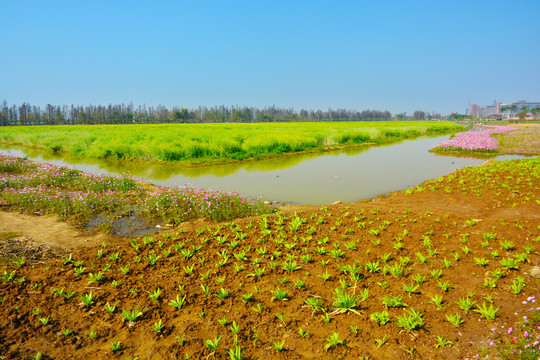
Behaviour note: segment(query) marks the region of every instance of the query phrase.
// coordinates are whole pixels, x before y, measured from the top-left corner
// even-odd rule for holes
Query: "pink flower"
[[[509,328],[507,333],[510,334],[513,332],[513,328],[511,327]]]
[[[526,332],[522,335],[525,337],[528,337],[529,335],[527,331],[524,331]]]

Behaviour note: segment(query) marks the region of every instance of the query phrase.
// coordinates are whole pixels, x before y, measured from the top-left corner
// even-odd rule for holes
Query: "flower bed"
[[[231,220],[240,217],[268,213],[272,210],[259,199],[249,199],[235,193],[196,188],[191,186],[175,188],[153,187],[134,181],[127,176],[115,177],[80,172],[66,167],[51,164],[35,162],[11,156],[0,155],[0,198],[6,205],[29,211],[39,211],[58,214],[64,217],[74,216],[83,223],[95,215],[103,213],[110,214],[126,212],[135,209],[144,216],[177,223],[191,219],[203,217],[219,221]]]
[[[456,134],[454,137],[436,146],[433,150],[436,151],[463,151],[486,152],[494,152],[498,151],[499,145],[498,140],[490,135],[495,134],[504,133],[518,129],[514,127],[500,126],[490,126],[484,130],[475,132],[465,132]]]

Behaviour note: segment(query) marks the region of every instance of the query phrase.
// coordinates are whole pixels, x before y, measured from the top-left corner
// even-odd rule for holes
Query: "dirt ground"
[[[530,275],[531,269],[540,264],[540,183],[537,170],[522,167],[498,169],[490,161],[475,170],[461,170],[411,189],[360,203],[290,207],[270,216],[249,218],[221,224],[200,220],[164,230],[150,237],[134,239],[84,232],[53,217],[0,211],[0,257],[26,257],[24,265],[0,264],[0,359],[29,359],[42,352],[44,359],[230,359],[227,349],[234,349],[236,341],[245,359],[433,359],[498,358],[489,347],[490,340],[501,336],[509,326],[516,326],[528,310],[523,300],[540,294],[540,281]],[[399,319],[413,309],[422,315],[423,323],[409,330],[399,325]],[[356,297],[356,304],[340,312],[335,295],[341,291]],[[476,307],[491,302],[499,309],[494,320],[482,318]],[[384,300],[391,296],[401,297],[404,307],[386,305]],[[388,311],[389,323],[376,323],[371,316]],[[520,277],[526,285],[517,295],[509,289]],[[476,306],[466,311],[457,304],[468,297]],[[502,266],[501,260],[520,258],[515,268]],[[455,326],[446,319],[457,313],[464,322]],[[206,342],[220,338],[219,346],[214,353]],[[141,312],[132,322],[125,319],[125,312]],[[173,307],[174,300],[186,299],[181,307]],[[405,286],[419,284],[418,288],[406,293]],[[82,302],[90,293],[93,297],[88,306]],[[40,249],[32,254],[25,250],[28,246]],[[522,130],[537,136],[530,126]],[[335,333],[341,342],[330,342]],[[319,307],[307,304],[318,300]]]
[[[514,154],[528,156],[534,156],[540,154],[540,124],[511,124],[510,126],[516,127],[520,129],[503,134],[499,134],[495,136],[499,141],[501,147],[500,154]]]

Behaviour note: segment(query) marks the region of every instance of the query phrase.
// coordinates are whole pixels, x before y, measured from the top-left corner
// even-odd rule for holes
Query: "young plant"
[[[457,313],[453,315],[451,314],[445,314],[447,320],[452,324],[457,327],[464,322],[464,321],[459,314],[460,313]]]
[[[238,334],[240,330],[240,327],[234,320],[230,328],[229,328],[235,335],[239,335]]]
[[[164,326],[161,319],[159,319],[158,322],[155,322],[152,327],[152,330],[158,333],[162,331],[164,327]]]
[[[440,288],[446,292],[447,292],[451,289],[451,285],[449,281],[441,282],[442,281],[437,281],[437,283]]]
[[[169,303],[169,305],[174,307],[178,309],[181,309],[185,301],[186,297],[187,296],[180,298],[178,294],[176,295],[176,299],[171,300]]]
[[[380,325],[384,325],[389,322],[390,322],[389,314],[387,311],[383,311],[381,312],[376,312],[371,314],[370,317],[371,320],[376,322],[380,324]]]
[[[230,292],[230,290],[222,288],[221,289],[217,291],[215,295],[219,298],[221,299],[225,299],[229,296]]]
[[[151,292],[152,291],[147,291],[148,294],[151,300],[154,302],[158,301],[159,298],[162,292],[160,288],[158,287],[155,291]]]
[[[459,308],[465,311],[467,311],[471,309],[474,306],[475,302],[470,299],[470,297],[466,296],[468,297],[460,298],[459,297],[459,301],[455,303],[458,304]]]
[[[443,347],[453,344],[453,343],[445,338],[440,336],[436,336],[436,342],[437,340],[436,348]]]
[[[377,348],[379,348],[384,345],[387,341],[387,338],[386,333],[383,338],[379,339],[375,339],[375,341],[377,344]]]
[[[418,312],[411,308],[412,309],[405,311],[408,313],[405,315],[401,316],[397,316],[397,325],[409,331],[411,331],[420,327],[423,325],[423,321],[422,314]]]
[[[283,290],[278,287],[277,286],[276,290],[272,291],[273,295],[275,295],[271,298],[273,302],[275,300],[280,301],[284,301],[288,300],[287,296],[288,294],[288,290],[286,289]]]
[[[127,275],[129,272],[130,267],[129,264],[125,266],[120,268],[119,270],[123,275]]]
[[[103,272],[99,272],[95,274],[93,273],[91,273],[88,275],[89,281],[88,283],[95,283],[99,282],[102,278],[104,274]]]
[[[387,309],[390,308],[394,308],[405,307],[408,305],[403,302],[403,296],[401,295],[385,295],[381,300],[384,305]]]
[[[115,311],[116,307],[116,305],[111,305],[108,301],[104,307],[104,310],[108,311],[107,312],[111,314]]]
[[[402,283],[402,288],[408,295],[410,299],[412,293],[416,291],[419,287],[419,285],[414,283],[409,285]]]
[[[354,293],[350,293],[338,288],[335,290],[334,301],[333,305],[336,309],[336,313],[345,313],[350,311],[359,315],[361,314],[355,309],[357,305],[358,301]]]
[[[423,275],[419,274],[416,274],[412,276],[412,278],[413,280],[420,285],[424,283],[426,279],[427,278]]]
[[[500,264],[510,270],[515,269],[516,271],[519,267],[517,263],[514,259],[508,258],[504,258],[500,260]]]
[[[40,317],[39,320],[44,326],[47,325],[50,319],[50,315],[46,317]]]
[[[365,264],[364,267],[368,272],[372,273],[376,273],[381,271],[381,269],[379,265],[379,262],[369,262]]]
[[[437,294],[432,297],[430,297],[431,301],[430,302],[435,305],[437,306],[437,310],[440,310],[442,307],[443,298],[442,295]]]
[[[294,261],[290,261],[282,263],[282,268],[286,270],[286,271],[293,272],[301,269],[303,267],[299,265]]]
[[[85,294],[81,297],[81,301],[83,305],[88,307],[92,305],[94,303],[93,296],[92,292]]]
[[[324,312],[324,308],[322,305],[322,300],[323,299],[319,298],[310,297],[304,301],[305,304],[312,309],[312,314],[318,311]]]
[[[335,332],[334,332],[327,338],[327,342],[325,345],[325,349],[328,349],[343,344],[343,340],[340,340],[339,335],[339,333]]]
[[[139,311],[137,307],[131,311],[129,311],[125,309],[122,309],[124,320],[126,320],[130,322],[135,322],[137,318],[143,315],[144,314],[140,311]]]
[[[482,257],[483,258],[480,258],[474,257],[474,260],[476,264],[482,266],[486,266],[490,260],[487,259]]]
[[[111,344],[112,351],[115,352],[120,351],[121,349],[121,342],[119,341],[113,341],[109,344]]]
[[[524,279],[521,277],[517,277],[509,287],[512,292],[517,295],[520,294],[525,284]]]
[[[282,342],[277,342],[277,341],[273,343],[273,348],[277,351],[279,352],[283,350],[284,348],[284,346],[285,340],[280,341]]]
[[[477,305],[477,309],[473,310],[474,311],[479,313],[482,319],[483,318],[484,318],[488,320],[493,320],[496,318],[496,314],[500,307],[499,305],[499,307],[495,309],[492,302],[491,304],[490,302],[489,308],[485,302],[481,305],[483,306]]]

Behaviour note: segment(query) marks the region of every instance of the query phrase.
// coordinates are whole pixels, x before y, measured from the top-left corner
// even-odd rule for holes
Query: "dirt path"
[[[57,217],[50,215],[44,216],[23,214],[19,212],[0,211],[0,263],[10,263],[13,259],[22,257],[33,260],[48,259],[64,255],[66,252],[75,251],[96,246],[111,236],[101,233],[93,233],[83,232],[66,222],[58,221]]]

